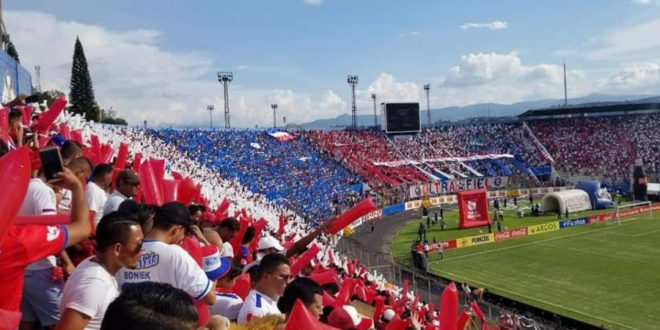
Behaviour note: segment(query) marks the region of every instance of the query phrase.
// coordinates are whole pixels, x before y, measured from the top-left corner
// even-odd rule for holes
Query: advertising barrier
[[[499,232],[494,234],[494,239],[496,242],[499,241],[511,239],[521,237],[527,236],[528,235],[527,228],[520,228],[518,229],[507,230],[505,231]]]
[[[452,240],[444,241],[437,243],[431,244],[430,247],[430,252],[434,252],[438,251],[438,246],[442,244],[443,250],[449,250],[457,248],[457,240],[453,239]]]
[[[528,235],[533,235],[542,233],[547,232],[559,230],[559,222],[550,222],[552,223],[538,224],[540,225],[529,226],[527,227]]]
[[[561,229],[565,228],[581,226],[585,225],[589,223],[589,221],[587,217],[583,217],[583,218],[572,219],[568,220],[564,220],[559,222],[559,228]]]
[[[382,214],[385,216],[391,215],[405,211],[405,204],[401,203],[403,204],[397,204],[385,207],[382,210]]]
[[[494,234],[490,233],[492,234],[488,234],[473,236],[464,237],[456,239],[457,248],[469,247],[470,246],[479,245],[494,242]]]

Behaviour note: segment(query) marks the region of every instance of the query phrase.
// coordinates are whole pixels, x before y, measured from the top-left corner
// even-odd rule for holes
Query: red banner
[[[462,229],[477,227],[488,225],[490,221],[489,218],[487,194],[486,189],[479,189],[481,190],[463,191],[458,193],[459,216],[460,220],[459,228]]]

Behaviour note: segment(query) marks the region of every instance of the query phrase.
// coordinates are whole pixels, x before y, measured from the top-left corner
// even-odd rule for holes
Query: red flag
[[[37,132],[40,134],[47,134],[48,130],[51,125],[56,119],[60,114],[64,108],[66,106],[67,102],[63,94],[53,102],[50,108],[39,116],[37,127]]]
[[[128,158],[128,146],[126,143],[122,142],[120,144],[118,153],[116,161],[114,165],[114,168],[123,170],[126,166]]]
[[[480,308],[476,301],[473,301],[470,306],[475,315],[480,319],[483,320],[485,319],[485,315],[484,314]]]
[[[6,193],[0,200],[0,213],[4,220],[0,222],[0,244],[12,224],[16,215],[19,211],[26,194],[29,183],[31,167],[30,164],[30,150],[26,147],[22,147],[10,152],[0,158],[0,182],[2,182],[3,189]]]
[[[359,218],[377,209],[370,198],[367,198],[344,213],[332,220],[330,227],[327,231],[328,234],[335,234],[343,229],[352,223]]]
[[[375,302],[376,302],[373,316],[373,320],[376,322],[379,320],[381,316],[384,311],[385,299],[386,298],[382,296],[378,296],[374,298]]]
[[[84,145],[83,140],[81,132],[78,130],[74,130],[70,132],[71,136],[71,140],[72,140],[79,143],[80,145]]]
[[[162,191],[161,193],[160,186],[157,181],[155,173],[154,173],[150,162],[145,162],[141,165],[140,174],[141,186],[143,190],[145,201],[147,203],[157,205],[159,206],[163,204]]]
[[[324,290],[323,293],[323,306],[335,306],[335,298],[333,297],[328,293]]]
[[[403,283],[402,296],[403,298],[401,299],[406,299],[408,298],[409,280],[410,279],[405,279]]]
[[[467,311],[463,309],[457,321],[457,330],[461,330],[465,329],[466,326],[468,321],[471,314]]]
[[[178,193],[178,186],[181,180],[175,180],[161,179],[159,184],[162,190],[163,195],[162,196],[164,203],[177,201]]]
[[[454,282],[452,282],[443,290],[441,297],[440,309],[441,307],[440,316],[440,322],[442,330],[455,330],[456,326],[458,310],[458,295],[456,287]]]
[[[69,128],[66,124],[67,123],[60,123],[59,127],[60,133],[66,140],[70,140],[71,138],[71,132]]]
[[[21,121],[23,125],[30,126],[32,119],[32,107],[29,105],[27,105],[23,107],[18,107],[21,111],[22,116]],[[67,140],[69,138],[64,135],[61,131],[61,133]]]
[[[324,330],[337,330],[337,328],[332,327],[321,322],[311,314],[299,299],[297,299],[289,316],[288,322],[286,324],[284,329],[287,330],[315,329]]]
[[[300,255],[300,256],[292,266],[291,264],[291,275],[295,277],[303,268],[309,264],[312,259],[316,256],[321,249],[318,244],[314,244],[306,251]]]
[[[283,234],[285,230],[285,226],[284,215],[282,214],[279,215],[278,223],[279,225],[277,233],[278,235],[282,235]]]
[[[9,109],[7,108],[2,108],[4,109],[0,109],[0,139],[3,143],[7,144],[9,140],[9,121],[8,117],[9,113]]]
[[[308,277],[318,283],[320,285],[322,285],[330,283],[334,283],[338,282],[338,278],[335,269],[330,270],[319,273],[314,273]]]

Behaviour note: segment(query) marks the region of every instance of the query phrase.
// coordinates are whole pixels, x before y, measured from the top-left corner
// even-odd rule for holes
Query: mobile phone
[[[39,153],[42,165],[47,181],[51,182],[59,180],[55,176],[55,174],[63,171],[64,170],[62,161],[60,153],[58,148],[54,147],[42,149]]]
[[[33,95],[26,97],[24,101],[27,104],[33,103],[37,103],[38,101],[38,95]]]

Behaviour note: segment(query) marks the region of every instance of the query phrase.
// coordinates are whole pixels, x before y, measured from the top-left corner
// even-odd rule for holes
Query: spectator
[[[211,315],[221,315],[232,321],[236,321],[240,310],[243,304],[243,299],[239,296],[229,291],[235,286],[236,281],[241,274],[241,267],[232,261],[230,269],[226,274],[217,279],[217,283],[216,302],[210,309]]]
[[[296,300],[300,299],[311,315],[318,319],[321,315],[323,311],[323,291],[320,285],[311,279],[305,278],[297,278],[287,285],[282,296],[277,303],[278,309],[288,317],[294,306]]]
[[[328,317],[328,324],[332,326],[342,330],[363,329],[369,329],[373,326],[373,321],[368,318],[361,317],[357,311],[354,306],[348,305],[337,307],[332,311]]]
[[[245,323],[256,317],[261,317],[274,314],[282,314],[276,305],[279,298],[283,293],[291,276],[289,260],[283,255],[278,253],[274,253],[266,256],[260,261],[253,288],[248,294],[243,305],[239,311],[239,315],[237,320],[239,324]]]
[[[125,217],[116,216],[112,213],[104,217],[97,227],[96,238],[97,244],[96,255],[84,260],[69,279],[63,290],[60,310],[61,318],[56,329],[100,329],[104,314],[108,306],[119,294],[119,288],[114,276],[121,267],[134,268],[141,254],[143,235],[138,223]]]
[[[70,161],[66,167],[70,169],[76,176],[81,182],[86,183],[88,178],[91,174],[92,166],[91,162],[86,158],[80,157]],[[61,198],[58,204],[58,211],[61,213],[70,213],[71,195],[71,191],[67,189],[61,189],[60,194]]]
[[[21,304],[22,318],[22,327],[27,329],[36,327],[37,323],[47,327],[56,324],[59,318],[60,293],[64,285],[62,269],[57,267],[57,258],[54,253],[29,265],[25,269],[25,279]],[[45,177],[41,169],[37,177],[30,180],[27,192],[18,215],[56,215],[56,196],[54,191],[45,181]],[[63,258],[64,266],[69,275],[75,267],[63,250],[58,253]]]
[[[96,226],[98,223],[103,216],[104,207],[108,198],[107,191],[110,189],[113,176],[113,167],[107,164],[98,164],[93,170],[91,179],[86,186],[86,199],[90,210],[95,212],[94,220]]]
[[[209,280],[204,272],[190,255],[178,245],[184,238],[191,225],[190,213],[184,205],[176,202],[165,204],[156,211],[152,229],[145,237],[141,259],[135,269],[122,268],[116,276],[118,282],[123,289],[126,283],[137,283],[147,281],[161,282],[170,284],[185,291],[192,297],[202,301],[209,305],[213,305],[215,301],[215,283]]]
[[[255,239],[256,231],[253,227],[248,227],[246,230],[244,235],[241,241],[241,254],[240,263],[243,267],[247,264],[252,262],[253,260],[252,252],[250,251],[250,247]]]
[[[25,268],[34,261],[56,254],[65,248],[73,245],[88,237],[90,232],[89,213],[85,200],[82,184],[70,170],[66,169],[55,176],[60,180],[59,184],[72,191],[72,197],[71,220],[69,224],[56,226],[44,225],[12,225],[0,245],[0,276],[0,294],[4,299],[0,300],[0,309],[12,311],[18,311],[23,293],[23,283]],[[26,301],[32,302],[32,305],[40,305],[51,298],[46,290],[34,290],[37,294],[24,297]],[[40,287],[52,281],[52,272],[49,274],[45,272],[40,280],[35,280],[35,285]],[[53,315],[44,315],[45,322],[53,325],[57,321]],[[33,314],[27,315],[29,321],[36,321],[37,317]],[[35,207],[41,211],[43,207]]]
[[[217,228],[217,232],[222,240],[223,244],[221,255],[223,257],[227,257],[234,258],[234,253],[233,248],[230,242],[233,237],[240,231],[240,224],[237,219],[232,218],[228,218],[223,220]]]
[[[63,164],[65,166],[69,165],[69,163],[75,159],[79,158],[83,156],[81,145],[77,142],[70,140],[68,140],[61,145],[60,152]]]
[[[117,175],[116,182],[116,189],[108,198],[104,207],[103,213],[106,214],[116,211],[124,200],[129,199],[137,195],[140,183],[140,180],[136,173],[131,170],[123,170]]]
[[[165,283],[144,282],[131,285],[124,289],[117,299],[110,304],[107,310],[101,326],[102,330],[114,330],[118,329],[125,330],[157,329],[162,330],[192,330],[197,328],[197,312],[190,296],[185,292]]]

